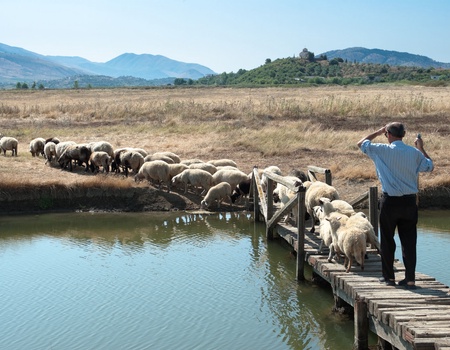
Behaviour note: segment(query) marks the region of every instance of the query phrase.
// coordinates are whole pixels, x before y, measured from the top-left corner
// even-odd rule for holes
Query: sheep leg
[[[332,243],[329,248],[330,250],[329,255],[327,260],[329,261],[327,262],[331,262],[332,260],[332,258],[335,253],[334,249],[334,245]]]
[[[348,257],[346,257],[345,261],[349,262],[348,263],[346,270],[346,274],[347,273],[349,272],[353,262],[352,256]],[[346,266],[345,263],[344,261],[344,266]]]

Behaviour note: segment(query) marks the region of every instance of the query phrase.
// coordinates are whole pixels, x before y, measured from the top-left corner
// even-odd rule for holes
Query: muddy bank
[[[0,191],[0,214],[4,215],[33,213],[83,211],[121,211],[128,212],[151,211],[190,210],[198,209],[200,206],[200,197],[189,194],[186,195],[175,192],[167,192],[148,187],[116,188],[59,188],[54,187],[42,187],[31,191],[28,189],[19,189],[12,192]]]
[[[54,212],[87,211],[116,211],[129,212],[154,211],[199,210],[201,197],[195,194],[176,191],[167,192],[151,187],[140,187],[120,188],[106,187],[100,188],[68,187],[52,185],[54,186],[41,186],[36,188],[0,189],[0,215],[24,214]],[[450,188],[438,188],[436,189],[427,189],[420,192],[419,197],[419,209],[450,209]],[[365,209],[368,205],[368,201],[359,204],[358,209]],[[222,203],[222,211],[231,209],[227,203]],[[245,210],[243,206],[235,205],[232,210]],[[216,207],[212,207],[210,211],[216,211]]]

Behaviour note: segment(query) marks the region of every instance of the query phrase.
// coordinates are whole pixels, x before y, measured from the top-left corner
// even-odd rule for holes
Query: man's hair
[[[405,128],[403,124],[399,122],[393,122],[387,125],[387,131],[395,137],[403,138],[405,134]]]

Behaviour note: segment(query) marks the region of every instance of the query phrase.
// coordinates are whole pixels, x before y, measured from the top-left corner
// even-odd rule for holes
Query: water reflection
[[[353,345],[353,321],[332,313],[333,299],[331,291],[306,281],[299,283],[295,280],[295,258],[288,246],[281,241],[266,242],[264,224],[255,223],[249,213],[216,213],[179,213],[79,213],[8,217],[0,217],[0,290],[6,307],[0,313],[0,338],[7,349],[74,348],[92,349],[151,348],[266,348],[289,349],[348,349]]]

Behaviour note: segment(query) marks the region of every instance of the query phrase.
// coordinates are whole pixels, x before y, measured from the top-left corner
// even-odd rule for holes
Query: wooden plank
[[[378,280],[381,275],[381,258],[375,249],[369,250],[363,272],[358,265],[352,266],[350,272],[346,273],[342,261],[328,261],[328,247],[320,253],[318,251],[321,241],[318,236],[305,230],[304,240],[305,260],[315,272],[330,284],[336,297],[340,298],[353,307],[358,298],[366,299],[367,305],[367,312],[371,320],[371,329],[384,339],[397,348],[407,350],[412,349],[437,349],[440,345],[442,350],[449,346],[445,343],[450,335],[450,295],[448,286],[438,281],[433,277],[419,272],[416,273],[416,281],[417,289],[411,290],[397,286],[393,287],[382,284]],[[279,222],[276,226],[279,235],[297,251],[298,237],[295,227],[286,222]],[[404,265],[397,260],[395,264],[396,280],[401,280],[404,276]],[[437,343],[443,339],[443,343]]]

